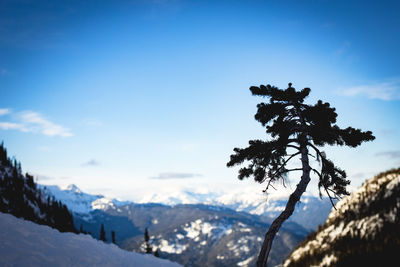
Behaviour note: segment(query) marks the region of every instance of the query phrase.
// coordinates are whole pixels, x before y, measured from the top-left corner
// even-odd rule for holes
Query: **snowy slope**
[[[181,265],[168,261],[156,258],[151,255],[144,255],[123,250],[112,244],[106,244],[100,241],[94,239],[88,235],[79,235],[71,233],[62,233],[49,227],[37,224],[17,218],[9,214],[0,213],[0,229],[4,229],[0,233],[0,266],[133,266],[148,267],[152,266],[177,267]]]

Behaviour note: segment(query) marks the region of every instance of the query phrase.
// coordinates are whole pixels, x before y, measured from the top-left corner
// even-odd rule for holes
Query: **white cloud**
[[[20,130],[26,132],[27,132],[27,131],[22,124],[9,122],[0,122],[0,129],[7,130]]]
[[[30,111],[25,111],[15,114],[14,119],[15,121],[9,122],[4,121],[0,121],[0,129],[7,130],[19,130],[23,132],[27,132],[38,133],[48,136],[54,136],[69,137],[73,135],[69,129],[62,126],[54,123],[50,121],[45,118],[40,114],[36,112]],[[10,114],[11,113],[9,109],[0,109],[0,115]]]
[[[41,133],[48,136],[58,136],[67,137],[72,136],[72,134],[69,129],[66,128],[60,125],[58,125],[46,119],[41,115],[38,113],[30,111],[27,111],[20,114],[21,118],[23,122],[23,123],[27,124],[32,131]]]
[[[191,173],[187,173],[169,172],[162,172],[164,173],[160,173],[156,176],[152,177],[149,178],[154,179],[181,179],[190,178],[199,177],[203,176],[201,174]]]
[[[0,116],[8,114],[11,112],[10,109],[0,109]]]
[[[373,83],[364,85],[356,86],[338,90],[337,92],[342,95],[349,96],[353,96],[362,95],[366,96],[371,99],[378,99],[387,101],[394,100],[400,100],[400,79],[391,79],[393,80],[377,83]]]

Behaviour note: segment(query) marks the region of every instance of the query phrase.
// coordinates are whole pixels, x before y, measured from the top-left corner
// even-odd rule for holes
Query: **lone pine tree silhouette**
[[[237,176],[240,180],[252,176],[256,182],[266,183],[265,193],[273,183],[279,181],[285,182],[288,173],[294,171],[302,172],[301,178],[294,191],[290,196],[284,210],[272,223],[265,237],[257,262],[257,267],[266,267],[269,253],[275,236],[284,222],[291,216],[295,208],[295,204],[299,201],[301,196],[306,190],[308,184],[311,180],[310,176],[311,172],[315,174],[319,180],[318,184],[321,198],[321,190],[325,191],[334,207],[333,199],[337,199],[344,195],[349,195],[345,187],[351,182],[346,179],[346,173],[335,165],[320,148],[326,145],[344,145],[352,147],[356,147],[364,141],[371,141],[375,139],[371,131],[363,131],[350,127],[341,130],[336,124],[337,113],[334,108],[320,100],[314,105],[309,105],[302,103],[311,91],[309,87],[297,92],[290,82],[288,88],[284,90],[270,85],[251,86],[250,90],[253,95],[269,98],[269,103],[261,103],[257,105],[257,112],[254,117],[266,128],[266,132],[270,137],[268,141],[256,140],[250,140],[247,148],[234,148],[235,154],[231,155],[230,160],[226,166],[231,167],[245,162],[249,165],[240,169]],[[301,168],[288,169],[288,162],[297,157],[301,162]],[[321,164],[319,169],[312,168],[309,162],[309,156],[314,158]]]

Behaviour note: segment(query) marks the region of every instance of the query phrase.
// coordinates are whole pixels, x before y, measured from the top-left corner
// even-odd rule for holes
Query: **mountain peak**
[[[67,191],[71,191],[77,193],[82,193],[82,192],[75,184],[71,184],[69,185],[64,189]]]

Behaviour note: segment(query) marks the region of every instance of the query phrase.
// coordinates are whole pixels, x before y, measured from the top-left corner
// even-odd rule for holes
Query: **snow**
[[[186,231],[186,235],[187,237],[196,241],[200,240],[199,236],[201,235],[199,234],[205,235],[209,238],[219,239],[222,235],[229,234],[232,232],[231,227],[233,226],[229,225],[225,225],[220,223],[215,224],[207,222],[204,222],[200,219],[197,220],[192,222],[189,223],[191,224],[186,224],[183,230]]]
[[[250,262],[254,259],[254,256],[251,257],[245,260],[238,263],[236,264],[239,266],[249,266]]]
[[[163,252],[170,253],[181,254],[187,247],[187,245],[182,245],[177,243],[173,244],[169,244],[168,240],[161,240],[159,245],[154,245],[154,249],[158,249]]]
[[[72,184],[63,189],[58,186],[48,185],[37,185],[47,194],[53,196],[58,200],[66,204],[68,208],[72,211],[76,213],[85,214],[89,213],[93,210],[99,209],[104,210],[108,208],[115,208],[123,206],[132,203],[128,201],[120,201],[116,199],[109,198],[102,195],[93,195],[82,192],[76,185]]]
[[[133,266],[150,267],[154,266],[171,267],[177,267],[181,265],[169,261],[157,258],[151,255],[145,255],[123,250],[112,244],[107,244],[94,239],[88,235],[69,233],[62,233],[50,227],[36,224],[32,222],[19,219],[9,214],[0,213],[0,228],[5,230],[0,232],[0,266]]]
[[[211,223],[205,222],[203,223],[201,219],[199,219],[195,221],[190,223],[190,226],[185,227],[184,229],[187,233],[186,237],[187,236],[189,238],[194,239],[200,235],[201,232],[204,235],[210,236],[212,232],[212,230],[216,227],[210,224]]]

